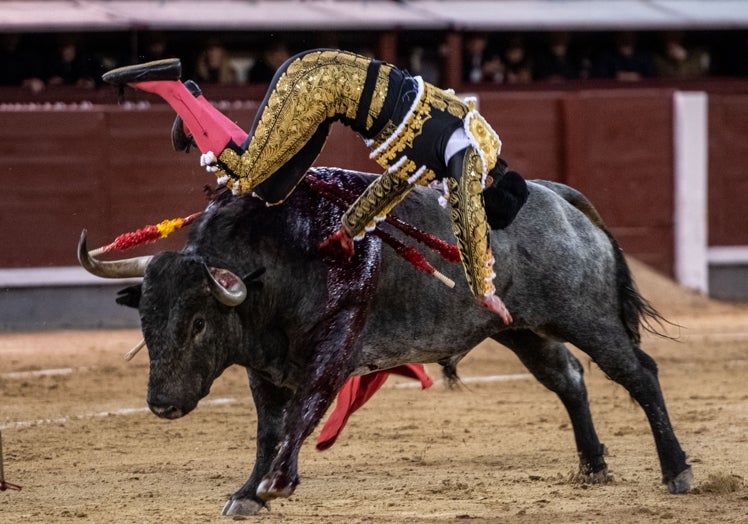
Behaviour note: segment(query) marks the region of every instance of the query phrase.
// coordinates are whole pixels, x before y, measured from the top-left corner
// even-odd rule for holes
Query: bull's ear
[[[137,284],[123,289],[118,292],[116,300],[118,304],[138,309],[141,296],[142,288],[141,284]]]

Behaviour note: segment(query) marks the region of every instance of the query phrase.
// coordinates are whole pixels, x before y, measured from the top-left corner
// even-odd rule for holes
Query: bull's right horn
[[[119,260],[113,261],[100,261],[90,255],[87,249],[86,242],[87,231],[83,229],[78,247],[78,258],[81,265],[88,272],[96,276],[104,278],[128,278],[143,277],[147,266],[153,257],[151,255]]]

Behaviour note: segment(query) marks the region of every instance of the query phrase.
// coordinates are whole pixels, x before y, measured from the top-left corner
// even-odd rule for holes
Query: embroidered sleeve
[[[494,260],[489,243],[489,228],[483,204],[481,178],[483,170],[481,158],[473,148],[469,148],[464,160],[462,175],[458,181],[451,177],[447,179],[449,187],[449,201],[451,212],[453,231],[457,240],[467,281],[473,294],[477,296],[484,296],[493,294],[495,290],[493,283],[495,275],[493,271]]]
[[[347,233],[357,240],[364,237],[365,232],[371,231],[376,227],[376,223],[385,219],[387,213],[406,197],[413,186],[408,181],[401,178],[395,173],[391,171],[387,171],[368,186],[355,202],[351,205],[342,218],[342,223]]]

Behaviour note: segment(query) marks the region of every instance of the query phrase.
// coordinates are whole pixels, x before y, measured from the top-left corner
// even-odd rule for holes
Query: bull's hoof
[[[580,468],[576,473],[572,472],[569,477],[569,481],[572,483],[585,484],[605,484],[611,481],[612,477],[608,473],[607,467],[605,467],[599,471],[595,472],[584,466],[580,466]]]
[[[250,516],[258,514],[263,507],[269,508],[268,504],[264,505],[251,499],[229,499],[224,506],[220,515],[227,516]]]
[[[584,482],[588,484],[604,484],[610,482],[611,478],[608,474],[607,467],[597,472],[590,472],[585,475]]]
[[[689,492],[693,479],[693,475],[691,466],[689,466],[675,477],[667,482],[668,490],[670,494],[684,494]]]
[[[275,472],[265,476],[258,486],[256,495],[263,500],[268,501],[277,498],[282,497],[286,498],[291,496],[299,482],[298,477],[291,481],[286,474]]]

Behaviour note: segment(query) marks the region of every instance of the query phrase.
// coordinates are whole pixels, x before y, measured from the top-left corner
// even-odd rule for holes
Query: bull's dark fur
[[[218,198],[192,228],[188,243],[181,252],[160,254],[149,265],[140,290],[129,291],[120,300],[138,306],[151,360],[148,401],[155,414],[173,419],[192,410],[224,369],[233,364],[246,366],[258,416],[256,464],[246,484],[231,497],[224,514],[254,514],[270,499],[291,494],[298,482],[297,461],[300,445],[318,423],[347,377],[411,362],[440,362],[448,378],[456,379],[457,363],[478,343],[489,336],[512,350],[543,385],[556,392],[571,417],[582,473],[590,482],[604,479],[607,472],[603,452],[591,419],[581,364],[561,342],[568,341],[587,353],[609,377],[623,385],[644,409],[652,427],[664,480],[672,493],[687,492],[691,472],[669,422],[654,361],[639,348],[641,317],[656,313],[637,291],[621,251],[588,201],[578,192],[561,184],[537,181],[528,183],[528,201],[508,228],[492,233],[497,289],[515,319],[507,328],[496,315],[478,306],[467,288],[461,268],[430,255],[432,263],[458,283],[450,290],[432,277],[415,270],[372,234],[356,244],[356,254],[349,264],[322,258],[316,245],[339,226],[342,210],[301,184],[284,205],[269,207],[249,196]],[[439,207],[433,190],[417,189],[394,212],[413,225],[448,240],[453,240],[447,211]],[[243,277],[266,267],[244,304],[231,308],[212,297],[205,265],[225,268]],[[370,176],[341,170],[318,169],[314,175],[360,192],[371,180]]]

